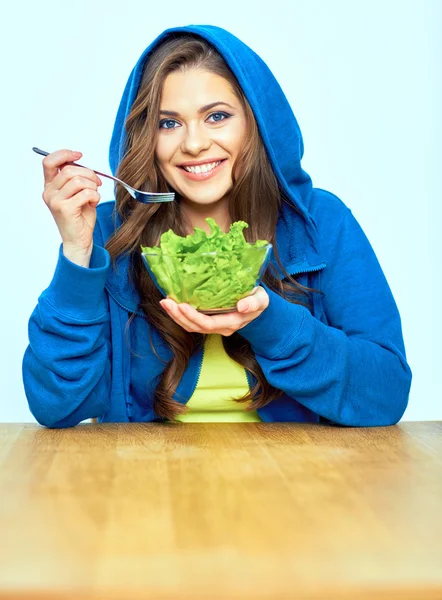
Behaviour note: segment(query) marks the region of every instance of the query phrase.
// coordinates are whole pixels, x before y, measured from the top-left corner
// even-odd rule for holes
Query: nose
[[[190,124],[184,137],[182,142],[181,149],[182,152],[194,155],[198,155],[201,151],[206,150],[210,147],[211,141],[204,127],[199,124]]]

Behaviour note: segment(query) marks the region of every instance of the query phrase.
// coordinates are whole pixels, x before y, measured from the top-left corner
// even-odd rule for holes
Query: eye
[[[217,123],[222,121],[225,120],[231,116],[230,114],[223,112],[216,112],[209,115],[208,119],[209,119],[213,118],[212,123]]]
[[[164,119],[160,121],[159,126],[160,129],[173,129],[177,128],[173,125],[175,124],[179,125],[177,121],[173,119]]]

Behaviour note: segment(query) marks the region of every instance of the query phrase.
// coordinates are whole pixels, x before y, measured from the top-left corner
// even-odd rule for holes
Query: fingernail
[[[72,154],[77,156],[81,156],[83,154],[80,152],[76,151],[72,151]]]
[[[243,303],[241,306],[241,312],[248,312],[248,311],[250,307],[250,303],[246,302],[248,303]]]

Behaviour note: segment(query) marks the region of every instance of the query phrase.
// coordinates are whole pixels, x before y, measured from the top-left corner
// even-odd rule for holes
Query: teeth
[[[187,171],[193,173],[199,174],[201,173],[205,173],[212,170],[214,168],[219,165],[221,161],[217,161],[217,162],[194,166],[184,166],[183,168]]]

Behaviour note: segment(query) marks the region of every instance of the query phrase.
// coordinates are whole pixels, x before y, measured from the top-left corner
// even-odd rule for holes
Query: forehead
[[[168,75],[164,82],[161,97],[161,109],[168,109],[173,110],[179,107],[198,107],[217,101],[225,101],[231,104],[238,105],[238,100],[229,82],[223,77],[214,73],[201,69],[192,69],[184,71],[176,71]]]

